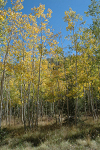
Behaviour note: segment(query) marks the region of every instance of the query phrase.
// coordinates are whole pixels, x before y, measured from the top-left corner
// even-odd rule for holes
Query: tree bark
[[[1,86],[0,99],[0,130],[1,128],[2,114],[2,110],[3,96],[3,90],[4,82],[5,74],[6,62],[9,50],[10,43],[11,39],[11,35],[10,34],[10,39],[9,39],[7,47],[6,52],[4,59],[4,64],[3,62],[4,67],[3,72],[1,78]]]

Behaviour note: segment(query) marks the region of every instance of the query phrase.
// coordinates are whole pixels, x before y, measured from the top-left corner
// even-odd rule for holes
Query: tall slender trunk
[[[69,123],[69,105],[68,92],[68,84],[67,86],[67,109],[68,121],[68,125]]]
[[[2,115],[2,108],[3,96],[3,88],[1,86],[1,95],[0,108],[0,129],[1,131],[1,127]]]
[[[99,78],[99,84],[100,82],[100,69],[98,65]],[[100,101],[100,91],[99,93],[99,103]]]
[[[39,70],[38,83],[38,87],[37,100],[37,106],[36,119],[36,127],[38,127],[38,123],[39,111],[39,94],[40,82],[40,76],[41,66],[42,54],[40,57],[39,66]]]
[[[16,109],[14,105],[14,127],[15,125],[15,121],[16,113]]]
[[[53,118],[55,114],[55,108],[54,110],[55,106],[54,99],[53,97]]]
[[[26,131],[26,97],[25,86],[26,82],[25,84],[25,78],[24,81],[24,88],[23,92],[24,90],[24,95],[23,104],[24,102],[23,107],[24,107],[23,110],[23,114],[24,124],[24,128]],[[23,47],[23,66],[24,64],[25,56],[24,47],[23,42],[24,44],[24,37],[23,39],[22,45]]]
[[[8,88],[7,91],[7,97],[6,110],[6,126],[8,123],[8,108],[9,99],[8,95],[9,97],[8,92]]]
[[[31,128],[30,121],[31,118],[30,113],[30,84],[32,83],[29,83],[28,86],[28,124],[29,128]]]
[[[76,98],[75,113],[75,125],[77,125],[77,113],[78,101],[78,94]],[[76,91],[78,87],[77,80],[77,47],[76,49]],[[77,94],[77,93],[76,92],[76,94]]]
[[[85,92],[85,88],[83,83],[83,87],[84,97],[85,109],[85,114],[87,120],[87,114],[86,103]]]
[[[32,105],[32,129],[33,129],[34,117],[34,110],[33,108],[34,104],[33,106],[34,102],[34,81],[33,83],[33,92]]]
[[[64,66],[64,72],[66,83],[66,93],[68,96],[68,80],[66,74],[66,66],[65,65],[66,61],[64,56],[63,54]],[[69,100],[67,95],[67,111],[68,123],[69,125]],[[61,39],[62,49],[65,49],[63,47],[62,36]]]
[[[0,130],[1,128],[2,114],[2,110],[3,96],[3,90],[4,82],[5,74],[6,62],[9,50],[9,47],[11,39],[11,35],[10,34],[10,39],[9,39],[7,47],[6,52],[4,59],[4,64],[3,62],[4,67],[1,78],[1,86],[0,99]]]
[[[21,108],[21,119],[22,123],[24,123],[23,114],[23,104],[22,91],[22,74],[21,77],[21,105],[22,103]]]
[[[42,20],[41,23],[41,42],[40,46],[42,47],[39,48],[40,54],[39,65],[39,69],[38,82],[37,96],[37,108],[36,112],[37,110],[36,115],[36,129],[38,127],[38,123],[39,111],[40,107],[39,109],[39,99],[40,85],[40,79],[41,69],[42,55],[43,48],[43,44],[42,37],[43,39],[42,35],[43,37],[42,32]]]
[[[58,90],[58,106],[60,107],[60,97],[59,99],[60,95],[59,92],[60,94],[59,82],[57,78],[57,81],[58,85],[57,83],[58,88],[57,86]],[[59,123],[60,126],[61,124],[61,112],[59,108],[58,114],[59,112],[59,119],[58,117]],[[57,60],[57,64],[58,66],[58,62]],[[58,68],[57,67],[57,69],[58,69]]]
[[[34,104],[33,106],[34,102],[34,80],[35,68],[35,60],[33,59],[35,59],[34,46],[33,44],[33,54],[32,67],[32,71],[33,83],[33,92],[32,105],[32,128],[33,130],[34,117],[34,110],[33,108]]]
[[[76,90],[78,90],[78,86],[77,77],[77,52],[78,54],[77,49],[77,38],[75,36],[75,32],[73,28],[74,43],[76,54],[76,60],[75,64],[76,68]],[[75,125],[77,125],[77,115],[78,101],[78,93],[76,91],[76,98],[75,111]]]
[[[24,128],[26,131],[26,101],[25,94],[26,96],[25,91],[25,80],[24,82]]]
[[[42,91],[41,93],[41,105],[40,103],[41,107],[40,112],[41,117],[41,121],[42,121],[43,115],[43,106],[42,95]]]
[[[11,124],[11,114],[12,116],[11,109],[11,99],[9,94],[9,107],[10,111],[9,118],[9,127]]]
[[[94,119],[97,119],[97,115],[95,110],[94,103],[93,90],[93,86],[91,82],[91,92],[92,90],[91,95],[91,99],[93,107],[93,109]]]
[[[47,107],[47,100],[46,102],[46,118],[48,114]]]
[[[90,86],[88,81],[88,94],[87,92],[88,98],[88,102],[89,114],[91,113],[90,106]]]
[[[94,115],[94,110],[93,101],[92,92],[90,88],[90,83],[89,86],[89,90],[90,100],[92,113],[93,118],[93,120],[95,116]]]
[[[67,100],[67,111],[68,123],[69,125],[69,105],[68,92],[68,80],[66,74],[65,59],[64,57],[64,71],[66,82],[66,88]]]

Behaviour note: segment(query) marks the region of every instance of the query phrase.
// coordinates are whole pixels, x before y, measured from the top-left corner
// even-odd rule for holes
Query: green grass
[[[25,132],[23,127],[21,126],[10,127],[2,128],[1,134],[0,137],[1,137],[0,141],[0,150],[69,150],[67,149],[74,150],[98,150],[100,149],[100,123],[95,121],[88,121],[92,119],[90,117],[88,120],[81,122],[79,122],[77,126],[74,125],[70,126],[66,125],[61,126],[51,123],[53,124],[48,124],[39,126],[38,130],[32,130],[28,131],[28,130]]]

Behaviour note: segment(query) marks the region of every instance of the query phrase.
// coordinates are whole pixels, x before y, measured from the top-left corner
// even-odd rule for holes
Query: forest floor
[[[92,117],[88,117],[88,119],[85,119],[85,117],[81,117],[83,118],[78,122],[77,126],[73,125],[61,125],[63,126],[57,125],[52,119],[51,121],[45,120],[41,122],[39,122],[39,125],[38,130],[27,130],[25,133],[24,128],[21,124],[16,123],[15,126],[13,125],[10,127],[4,125],[2,128],[0,135],[0,150],[99,150],[100,148],[100,118],[97,122],[97,120],[93,120]]]

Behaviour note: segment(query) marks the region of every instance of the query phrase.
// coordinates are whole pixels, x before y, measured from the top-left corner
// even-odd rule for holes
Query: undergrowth
[[[73,125],[67,126],[69,125],[63,125],[61,126],[54,123],[47,125],[47,124],[42,126],[41,124],[38,129],[39,130],[28,130],[24,131],[24,128],[21,126],[10,127],[2,128],[0,132],[0,150],[24,150],[65,150],[69,149],[74,150],[80,149],[78,150],[91,150],[91,149],[95,150],[99,150],[100,146],[100,123],[95,121],[93,122],[89,122],[89,117],[88,120],[81,122],[78,123],[77,126]]]

